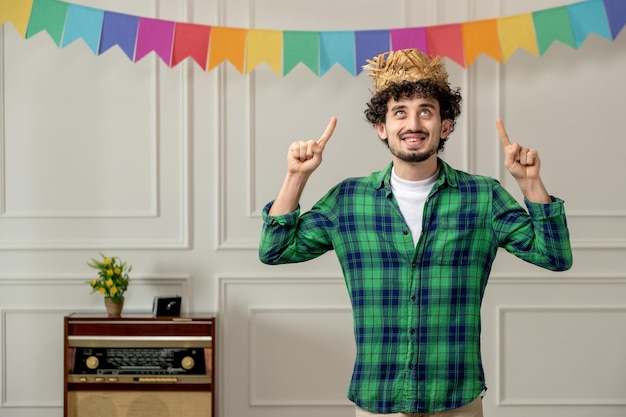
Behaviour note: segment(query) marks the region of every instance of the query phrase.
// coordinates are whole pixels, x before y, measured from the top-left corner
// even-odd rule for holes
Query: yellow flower
[[[111,297],[118,298],[123,295],[128,288],[129,280],[130,282],[129,274],[132,269],[127,263],[116,257],[108,257],[101,254],[100,260],[93,258],[86,264],[90,267],[98,271],[98,278],[88,281],[91,287],[92,293],[99,292],[106,297]]]

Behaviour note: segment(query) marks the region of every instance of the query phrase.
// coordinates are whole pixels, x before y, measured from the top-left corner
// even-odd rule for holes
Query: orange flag
[[[209,55],[208,66],[207,70],[210,71],[225,60],[229,60],[238,71],[243,74],[244,68],[245,49],[246,45],[247,29],[232,28],[228,27],[213,26],[211,30]]]
[[[10,21],[21,36],[25,38],[33,3],[34,0],[23,0],[19,1],[13,0],[0,0],[0,26],[6,22]]]
[[[538,56],[538,49],[534,27],[532,13],[528,13],[498,18],[498,28],[500,41],[503,57],[504,62],[520,47],[524,48],[536,56]]]
[[[265,62],[273,69],[276,74],[280,76],[282,72],[281,66],[282,62],[283,31],[277,30],[271,30],[249,29],[248,32],[246,66],[246,73],[250,72],[260,63]]]
[[[497,23],[496,19],[489,19],[487,20],[475,21],[462,24],[463,42],[465,53],[466,65],[469,67],[480,54],[484,53],[501,63],[502,61],[498,36]]]

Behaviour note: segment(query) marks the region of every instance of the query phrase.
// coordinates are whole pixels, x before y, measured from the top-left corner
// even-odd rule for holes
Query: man
[[[341,265],[352,305],[357,356],[347,397],[357,405],[356,416],[385,415],[409,416],[422,415],[466,417],[482,416],[482,396],[486,389],[480,350],[480,305],[498,247],[543,268],[560,271],[571,268],[572,256],[562,200],[549,196],[540,176],[540,160],[537,151],[510,142],[501,120],[495,122],[505,153],[505,164],[523,192],[527,211],[494,179],[455,170],[438,157],[460,113],[461,94],[450,87],[442,58],[430,58],[418,50],[404,50],[377,55],[364,67],[374,79],[376,90],[364,114],[393,155],[389,166],[366,177],[346,179],[334,187],[306,213],[299,213],[299,199],[308,179],[322,161],[322,155],[337,123],[333,117],[319,140],[293,142],[288,151],[288,171],[276,199],[263,209],[264,222],[259,253],[262,263],[280,264],[306,261],[334,249]]]

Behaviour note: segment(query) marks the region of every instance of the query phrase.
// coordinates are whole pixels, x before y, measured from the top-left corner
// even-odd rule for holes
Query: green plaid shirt
[[[526,203],[528,212],[494,179],[454,170],[440,159],[440,174],[428,197],[424,209],[422,234],[416,246],[391,191],[390,182],[391,165],[367,177],[346,179],[332,189],[308,212],[301,214],[299,210],[280,216],[268,216],[270,202],[263,211],[264,224],[259,249],[260,260],[268,265],[307,261],[334,249],[341,265],[352,305],[356,356],[348,398],[363,409],[378,413],[427,413],[462,407],[477,398],[486,387],[480,352],[480,308],[485,288],[498,247],[502,247],[519,258],[550,270],[560,271],[571,268],[572,257],[563,203],[559,198],[548,204]]]

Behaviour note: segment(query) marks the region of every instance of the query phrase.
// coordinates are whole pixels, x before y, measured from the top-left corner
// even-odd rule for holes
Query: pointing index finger
[[[503,124],[502,119],[498,118],[496,121],[496,125],[499,137],[502,144],[505,148],[511,145],[508,135],[505,129]]]
[[[337,123],[337,118],[332,116],[324,132],[318,141],[317,140],[318,145],[325,146],[325,145],[331,137],[333,133]]]

